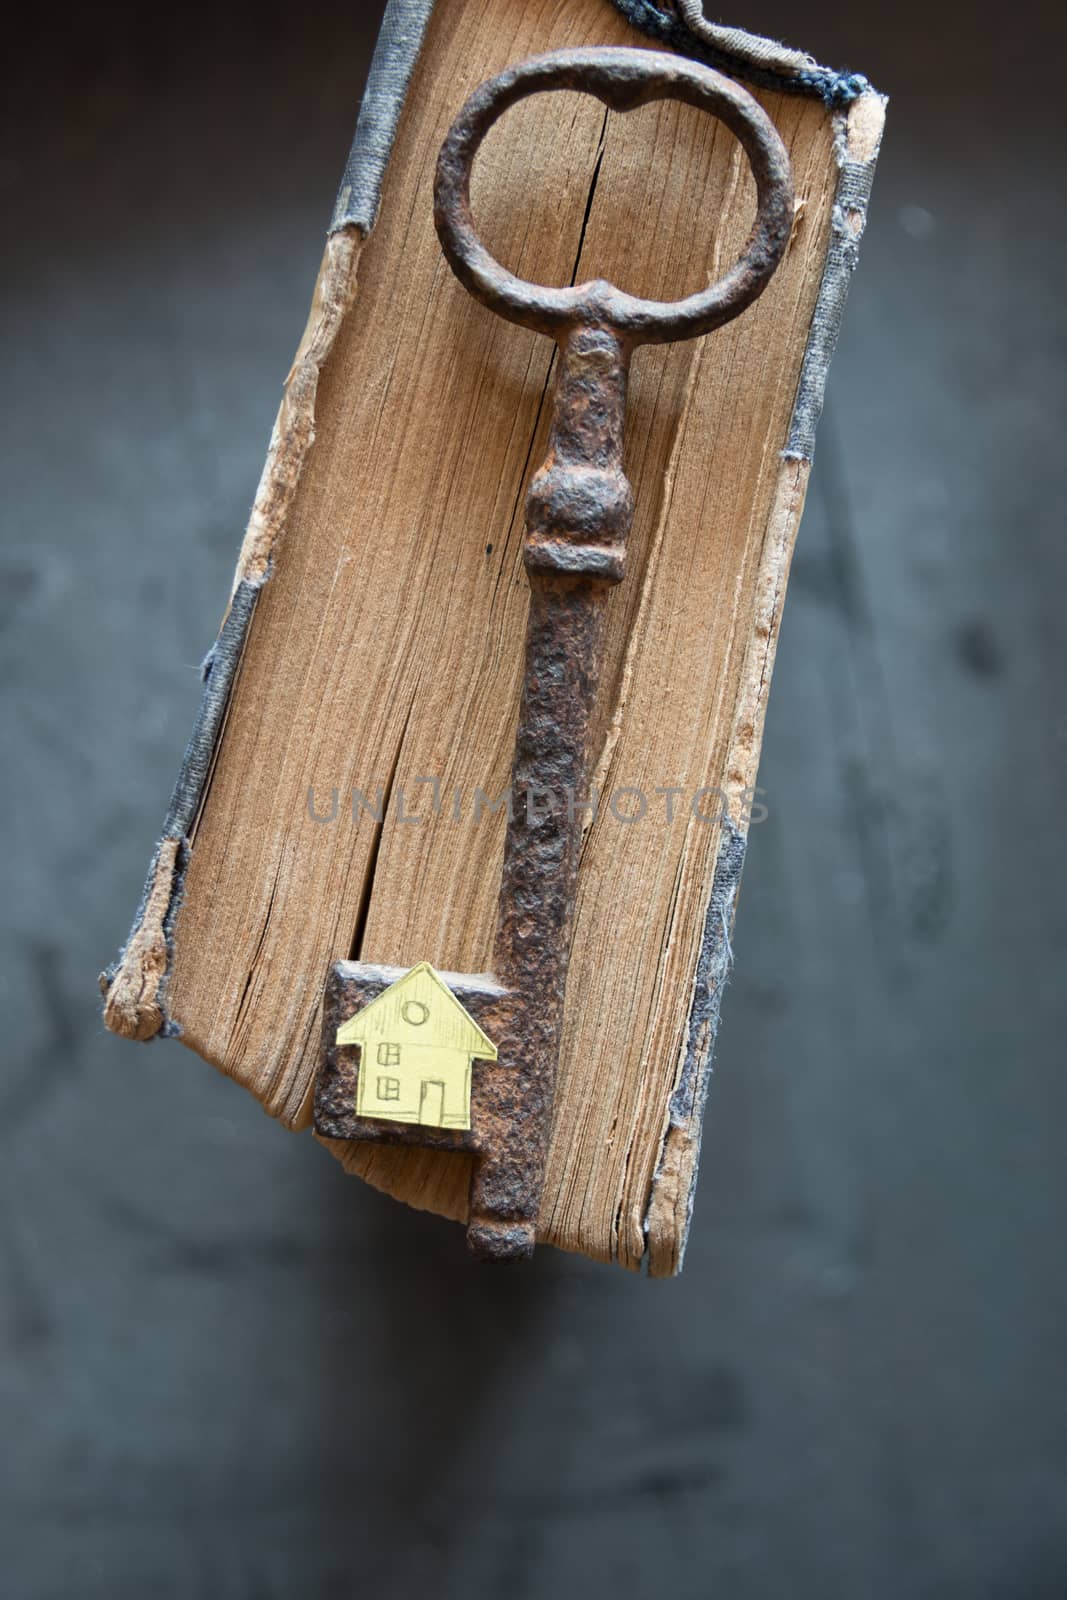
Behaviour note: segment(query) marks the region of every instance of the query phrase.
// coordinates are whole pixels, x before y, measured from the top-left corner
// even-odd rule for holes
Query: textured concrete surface
[[[214,632],[287,364],[298,337],[359,93],[376,7],[260,7],[254,35],[226,8],[27,14],[12,47],[0,172],[5,214],[2,663],[8,804],[3,871],[0,1298],[1,1592],[15,1600],[261,1600],[275,1596],[620,1596],[1044,1600],[1067,1593],[1065,1018],[1063,516],[1062,96],[1038,75],[1062,50],[1045,6],[1023,0],[1000,47],[976,8],[776,3],[728,18],[782,33],[893,91],[890,133],[832,388],[785,620],[762,772],[770,817],[754,834],[737,927],[738,973],[727,999],[691,1253],[681,1282],[657,1285],[545,1253],[528,1270],[494,1273],[467,1262],[459,1230],[394,1206],[264,1119],[243,1093],[174,1044],[133,1047],[102,1032],[93,978],[124,936],[198,695],[197,665]],[[1005,88],[1029,99],[1016,115],[997,104]]]

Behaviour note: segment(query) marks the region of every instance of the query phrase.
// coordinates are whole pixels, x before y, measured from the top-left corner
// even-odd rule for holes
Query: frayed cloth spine
[[[868,80],[861,74],[821,67],[809,56],[743,30],[711,23],[704,17],[699,0],[611,0],[634,27],[679,52],[732,75],[742,77],[757,86],[781,92],[816,96],[831,108],[847,106],[869,89]]]
[[[884,98],[871,89],[847,111],[835,115],[835,149],[839,170],[831,217],[831,235],[822,279],[803,360],[784,459],[810,462],[814,455],[816,432],[823,406],[828,373],[838,337],[852,275],[857,265],[878,154],[885,103]]]
[[[357,226],[366,236],[373,228],[379,211],[382,186],[408,87],[434,5],[434,0],[389,0],[382,22],[358,118],[356,130],[340,186],[329,231],[333,233],[348,226]]]
[[[678,1185],[684,1189],[684,1215],[671,1259],[669,1276],[681,1272],[692,1217],[702,1129],[720,1019],[722,997],[734,962],[731,934],[747,846],[746,833],[728,816],[724,816],[712,887],[707,908],[679,1076],[669,1104],[668,1130],[651,1187],[652,1195],[666,1176],[666,1164],[674,1153],[669,1136],[672,1130],[681,1130],[690,1142],[690,1181]],[[659,1265],[646,1248],[645,1267],[654,1275],[663,1275]]]
[[[180,903],[189,851],[188,837],[197,812],[251,617],[262,582],[245,581],[238,585],[213,650],[196,719],[166,817],[162,837],[153,856],[131,932],[115,963],[101,977],[106,1027],[124,1037],[145,1040],[177,1031],[165,1016],[164,995],[170,964],[173,925]]]
[[[354,296],[362,234],[353,226],[329,238],[308,324],[288,379],[238,562],[230,604],[220,632],[200,668],[204,686],[200,706],[130,934],[115,962],[100,977],[105,1026],[122,1036],[144,1041],[181,1032],[165,1011],[165,993],[172,963],[173,930],[181,900],[189,852],[189,836],[203,798],[219,734],[259,594],[271,575],[274,546],[283,528],[313,439],[318,377]]]

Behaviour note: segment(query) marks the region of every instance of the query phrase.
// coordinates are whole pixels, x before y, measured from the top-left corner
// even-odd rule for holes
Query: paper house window
[[[377,1083],[377,1098],[381,1101],[392,1101],[399,1100],[400,1090],[400,1079],[384,1075],[379,1075]]]
[[[378,1044],[377,1055],[377,1061],[379,1065],[388,1066],[395,1066],[399,1064],[400,1056],[400,1049],[398,1043],[382,1042]]]

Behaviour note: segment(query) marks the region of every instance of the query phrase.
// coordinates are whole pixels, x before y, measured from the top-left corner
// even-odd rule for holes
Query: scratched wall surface
[[[761,775],[770,816],[752,832],[688,1267],[678,1283],[650,1284],[551,1253],[501,1274],[467,1263],[460,1232],[351,1182],[309,1140],[283,1134],[240,1091],[175,1046],[133,1047],[103,1033],[91,979],[123,934],[199,693],[198,660],[214,632],[287,363],[295,346],[367,59],[375,6],[259,9],[254,27],[227,8],[186,8],[181,26],[137,9],[23,16],[0,159],[5,212],[2,662],[9,804],[1,897],[5,1041],[0,1097],[0,1355],[2,1592],[20,1600],[378,1596],[607,1592],[619,1597],[1053,1597],[1067,1592],[1067,1327],[1064,841],[1062,350],[1061,96],[1042,92],[1034,67],[1063,53],[1040,0],[1021,0],[1006,44],[973,6],[869,8],[817,0],[806,10],[769,1],[728,19],[783,32],[835,63],[862,67],[894,96],[869,233],[836,364],[787,606]],[[1004,83],[1033,93],[1024,115],[1002,109]]]

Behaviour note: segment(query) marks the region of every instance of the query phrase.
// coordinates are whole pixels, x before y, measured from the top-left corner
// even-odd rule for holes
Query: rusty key
[[[628,367],[635,347],[704,335],[737,316],[760,295],[785,252],[794,218],[789,156],[768,117],[744,88],[700,64],[661,52],[620,48],[557,51],[527,60],[478,87],[463,108],[442,145],[435,179],[435,222],[445,257],[466,289],[497,315],[555,338],[559,356],[548,456],[527,489],[524,559],[531,591],[525,665],[491,975],[437,974],[426,962],[409,970],[336,962],[327,981],[323,1049],[315,1102],[315,1129],[334,1138],[411,1144],[472,1153],[468,1239],[475,1254],[497,1260],[526,1258],[533,1250],[547,1154],[573,921],[585,786],[609,592],[623,577],[634,498],[622,464]],[[644,301],[600,280],[557,289],[524,282],[497,264],[476,236],[470,204],[471,164],[488,130],[507,109],[526,96],[553,90],[587,91],[616,112],[671,98],[711,112],[734,133],[749,160],[757,190],[757,219],[737,263],[711,287],[675,302]]]

